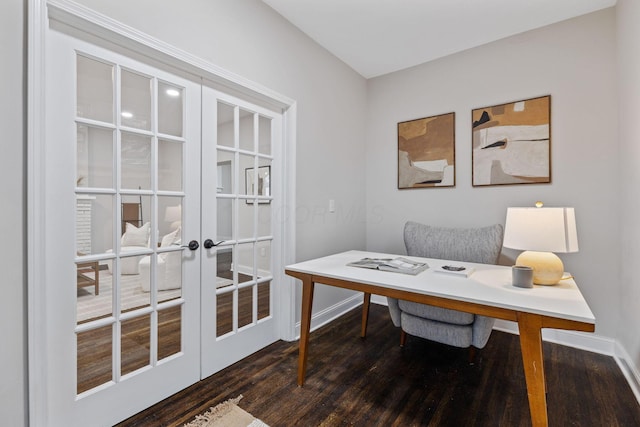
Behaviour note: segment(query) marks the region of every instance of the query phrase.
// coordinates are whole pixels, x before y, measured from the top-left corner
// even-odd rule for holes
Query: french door
[[[45,178],[44,225],[44,294],[40,296],[46,311],[46,354],[42,355],[47,417],[49,425],[86,425],[89,420],[108,426],[231,364],[276,340],[274,268],[280,241],[273,211],[280,187],[278,142],[281,132],[281,115],[207,87],[197,78],[180,77],[131,58],[52,30],[47,38]]]
[[[215,236],[216,251],[204,254],[202,269],[202,372],[205,377],[277,340],[274,316],[274,282],[273,265],[277,264],[275,255],[281,244],[280,237],[283,233],[273,219],[274,199],[282,197],[278,192],[280,186],[280,146],[272,142],[280,138],[282,122],[281,117],[269,111],[205,86],[203,90],[202,128],[203,132],[202,165],[203,188],[202,235]]]

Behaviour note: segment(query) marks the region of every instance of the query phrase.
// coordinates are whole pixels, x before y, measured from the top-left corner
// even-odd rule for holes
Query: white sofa
[[[181,288],[182,284],[182,251],[169,252],[158,254],[157,259],[157,269],[156,282],[158,291]],[[141,289],[146,292],[150,292],[151,256],[146,256],[139,262],[140,280]]]
[[[156,283],[158,291],[163,290],[182,288],[182,250],[176,250],[178,251],[164,252],[157,254],[157,266]],[[150,292],[152,256],[145,256],[139,261],[140,283],[141,289],[146,292]],[[181,228],[179,227],[162,238],[160,248],[175,246],[180,244]]]

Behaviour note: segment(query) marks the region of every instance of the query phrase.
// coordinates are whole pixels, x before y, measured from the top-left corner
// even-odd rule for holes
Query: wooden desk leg
[[[367,333],[367,329],[369,313],[371,294],[366,292],[364,294],[364,298],[362,311],[362,315],[361,338],[365,338]]]
[[[303,288],[301,318],[301,324],[299,348],[298,375],[298,385],[303,386],[305,377],[307,360],[311,318],[312,310],[314,288],[314,284],[310,275],[309,275],[302,279]]]
[[[518,313],[518,322],[522,356],[525,374],[529,404],[532,422],[533,427],[547,427],[548,425],[546,398],[546,393],[541,335],[542,317],[534,314]]]

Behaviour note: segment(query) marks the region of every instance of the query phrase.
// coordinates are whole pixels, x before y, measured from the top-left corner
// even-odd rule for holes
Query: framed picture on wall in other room
[[[271,196],[270,185],[270,174],[271,170],[270,166],[262,166],[257,168],[257,175],[254,168],[245,168],[245,194],[252,196],[265,197]],[[257,203],[270,203],[270,200],[257,198]],[[247,199],[246,204],[254,204],[254,199]]]

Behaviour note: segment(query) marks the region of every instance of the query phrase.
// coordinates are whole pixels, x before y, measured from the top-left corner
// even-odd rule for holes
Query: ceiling
[[[616,5],[616,0],[262,0],[294,25],[367,79],[410,67],[519,33]]]

